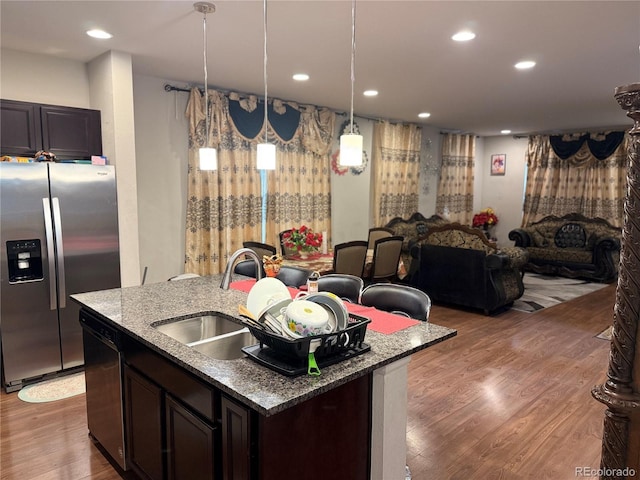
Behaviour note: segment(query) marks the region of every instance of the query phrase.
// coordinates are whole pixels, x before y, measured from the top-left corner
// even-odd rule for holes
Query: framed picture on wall
[[[492,154],[491,157],[491,175],[505,175],[506,165],[506,154]]]

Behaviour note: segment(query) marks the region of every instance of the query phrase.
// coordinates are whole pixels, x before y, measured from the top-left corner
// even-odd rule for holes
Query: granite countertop
[[[185,368],[212,385],[263,415],[272,415],[397,360],[455,335],[457,331],[430,323],[424,323],[387,335],[368,330],[364,339],[371,347],[371,351],[322,369],[321,376],[287,377],[265,367],[246,357],[234,360],[215,360],[154,329],[151,325],[164,320],[201,313],[219,312],[239,320],[238,306],[246,304],[247,293],[231,289],[225,291],[220,288],[221,274],[184,280],[71,295],[73,300],[111,322],[123,332],[147,345],[160,354]]]

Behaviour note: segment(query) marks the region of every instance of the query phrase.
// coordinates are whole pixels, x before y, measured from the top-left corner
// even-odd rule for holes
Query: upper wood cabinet
[[[42,150],[54,153],[58,159],[90,159],[92,155],[102,155],[101,115],[100,111],[87,109],[39,104],[7,100],[0,100],[0,154],[33,157],[37,151]]]

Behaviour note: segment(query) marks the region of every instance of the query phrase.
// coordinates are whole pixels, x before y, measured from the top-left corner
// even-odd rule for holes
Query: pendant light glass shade
[[[275,144],[266,143],[262,143],[257,145],[257,170],[276,170],[276,148]]]
[[[215,148],[199,148],[199,168],[204,171],[209,170],[217,170],[217,152]]]
[[[350,117],[350,130],[348,134],[341,135],[340,140],[340,151],[339,164],[342,166],[361,166],[363,153],[363,136],[353,133],[353,114],[355,74],[355,17],[356,11],[355,4],[355,0],[352,0],[352,32],[351,55],[351,94]]]
[[[363,143],[363,136],[356,134],[350,133],[341,135],[340,140],[340,149],[339,164],[342,166],[358,166],[362,165]]]

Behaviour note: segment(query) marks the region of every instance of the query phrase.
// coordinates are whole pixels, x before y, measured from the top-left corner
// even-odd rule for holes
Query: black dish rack
[[[322,368],[370,351],[370,346],[364,342],[367,326],[371,321],[371,319],[350,313],[347,328],[337,332],[306,337],[298,339],[289,339],[246,323],[252,334],[260,343],[256,345],[243,347],[242,351],[255,361],[288,376],[295,376],[307,373],[309,353],[313,340],[322,342],[315,349],[314,356],[318,367]]]

